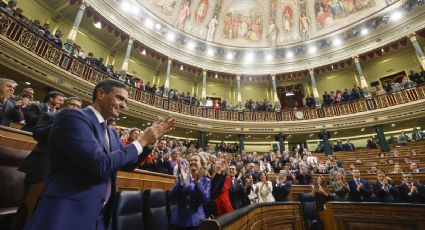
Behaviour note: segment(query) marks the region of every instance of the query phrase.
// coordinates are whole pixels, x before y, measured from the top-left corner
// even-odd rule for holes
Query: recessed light
[[[317,52],[317,47],[315,46],[311,46],[310,48],[309,46],[308,52],[311,54],[313,54]]]
[[[367,35],[369,32],[370,31],[366,28],[363,28],[361,31],[361,35]]]
[[[186,44],[186,46],[189,50],[193,50],[195,47],[195,46],[194,42],[190,41]]]
[[[27,81],[25,82],[24,83],[24,84],[29,85],[31,85],[31,83]]]
[[[273,60],[273,55],[271,54],[267,54],[265,58],[268,62],[269,61]]]
[[[175,39],[175,37],[174,33],[168,32],[166,36],[167,40],[172,41],[176,40]]]
[[[338,131],[336,131],[332,134],[336,134],[334,135],[338,134]]]
[[[392,13],[390,19],[392,21],[397,21],[401,19],[403,15],[402,12],[398,11],[396,11]]]
[[[207,51],[207,55],[209,56],[213,56],[214,54],[214,50],[212,48],[208,48]]]
[[[142,55],[146,55],[146,50],[144,48],[143,51],[141,53]]]
[[[123,119],[126,119],[126,116],[124,116]]]
[[[342,40],[338,38],[337,38],[333,41],[333,45],[338,46],[342,44]]]
[[[146,18],[144,24],[147,28],[152,29],[154,25],[154,23],[150,18]]]
[[[391,127],[395,127],[397,125],[393,123],[392,125],[391,123]]]
[[[121,9],[126,12],[129,12],[131,8],[131,7],[127,2],[123,1],[123,3],[121,5]]]
[[[365,128],[363,128],[359,131],[364,132],[365,130]]]
[[[138,7],[134,6],[131,8],[131,12],[135,15],[138,15],[140,13],[140,9]]]
[[[161,24],[157,23],[155,26],[156,31],[157,30],[160,30],[162,28]]]
[[[294,57],[294,53],[290,51],[289,50],[286,54],[286,57],[289,58],[293,58]]]
[[[226,55],[226,59],[231,60],[235,57],[234,56],[231,52],[228,52]]]
[[[95,28],[100,29],[102,28],[102,25],[100,21],[98,22],[93,24]]]

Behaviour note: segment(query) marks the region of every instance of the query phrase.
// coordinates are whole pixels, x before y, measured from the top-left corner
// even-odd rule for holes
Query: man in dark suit
[[[347,139],[347,141],[343,146],[343,150],[346,151],[354,151],[355,149],[354,144],[351,143],[350,140]]]
[[[376,183],[374,185],[374,192],[378,202],[385,202],[390,203],[394,201],[395,200],[393,199],[398,197],[398,191],[394,185],[391,182],[390,178],[386,177],[384,173],[380,172],[378,174]]]
[[[24,98],[18,101],[14,102],[11,99],[14,93],[15,88],[17,85],[15,81],[8,79],[0,78],[0,125],[9,126],[12,121],[16,122],[20,122],[24,120],[23,114],[21,108],[29,102],[27,98]]]
[[[291,190],[291,182],[289,181],[287,181],[287,176],[282,172],[280,172],[276,179],[276,181],[273,186],[273,190],[272,193],[275,199],[275,201],[283,202],[284,201],[288,201],[288,195],[290,194]]]
[[[297,180],[299,185],[307,185],[311,184],[312,178],[311,174],[304,164],[300,164],[299,166],[300,168],[298,172],[296,172],[296,180]]]
[[[36,124],[39,118],[45,113],[54,113],[58,111],[58,110],[62,104],[64,99],[64,95],[61,93],[56,91],[52,91],[48,93],[47,93],[43,101],[45,103],[37,104],[33,104],[29,105],[26,109],[25,118],[25,125],[26,126],[22,127],[22,130],[30,132],[33,132]]]
[[[229,193],[230,200],[233,208],[235,210],[246,206],[249,205],[249,199],[247,195],[243,184],[240,176],[236,176],[236,166],[234,165],[230,165],[228,169],[228,173],[232,181]]]
[[[353,177],[353,179],[348,181],[347,183],[349,184],[350,190],[350,199],[353,201],[368,201],[370,196],[372,193],[370,189],[369,182],[365,179],[360,178],[360,171],[357,169],[353,169],[352,171]]]
[[[413,177],[411,173],[404,173],[402,174],[403,180],[404,181],[400,184],[399,189],[401,200],[405,203],[416,203],[420,198],[424,196],[422,186],[420,183],[416,182],[413,181]]]
[[[416,127],[415,129],[414,127],[412,135],[412,140],[414,141],[418,141],[424,139],[425,137],[424,133],[420,130],[419,131]]]
[[[99,82],[94,89],[93,94],[92,105],[81,111],[73,109],[63,110],[55,116],[55,121],[49,136],[50,170],[42,196],[35,211],[27,224],[25,229],[107,229],[114,201],[116,185],[116,173],[118,169],[132,170],[149,154],[148,147],[158,139],[173,128],[176,119],[170,117],[163,121],[156,120],[152,126],[147,128],[142,136],[127,147],[123,146],[116,133],[112,129],[108,128],[105,120],[110,117],[118,117],[122,109],[126,107],[128,96],[128,88],[124,83],[110,79]]]
[[[41,116],[36,125],[33,133],[33,137],[37,142],[37,144],[31,152],[26,158],[20,167],[19,170],[25,173],[25,197],[21,205],[18,210],[14,223],[14,229],[21,229],[28,217],[30,217],[38,199],[45,185],[45,181],[47,177],[49,169],[48,141],[48,137],[54,122],[55,113],[46,113]],[[71,108],[76,109],[81,109],[81,99],[75,97],[71,97],[66,99],[62,108],[63,109],[67,109]]]

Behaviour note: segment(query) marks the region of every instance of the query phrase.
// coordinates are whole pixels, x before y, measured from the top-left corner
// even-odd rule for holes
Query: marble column
[[[382,124],[378,124],[373,126],[376,132],[378,140],[379,140],[379,144],[382,152],[389,152],[390,150],[387,140],[385,137]]]
[[[134,39],[135,41],[134,37],[130,37],[128,41],[128,43],[125,55],[123,65],[122,63],[122,67],[121,69],[124,73],[128,71],[128,64],[130,56],[131,50],[133,45]]]
[[[368,98],[371,97],[371,94],[368,88],[368,84],[366,80],[365,79],[363,71],[359,60],[358,56],[354,56],[353,58],[357,71],[357,72],[359,76],[360,85],[363,90],[363,92],[364,96]]]
[[[80,24],[86,8],[88,6],[86,2],[84,0],[81,5],[80,3],[79,9],[76,16],[74,23],[68,35],[67,40],[67,41],[64,46],[67,51],[71,52],[72,50],[72,46],[76,39],[78,33],[79,27]]]
[[[321,138],[323,143],[323,148],[326,156],[327,155],[332,155],[332,149],[329,141],[330,135],[328,131],[324,129],[319,133],[319,138]]]
[[[204,148],[206,145],[206,132],[204,131],[199,131],[199,147]],[[205,149],[204,150],[205,152]]]
[[[207,70],[205,69],[203,69],[202,74],[202,85],[201,98],[200,102],[201,100],[201,106],[205,106],[206,104],[206,86],[207,74]]]
[[[238,73],[236,77],[237,83],[237,103],[236,107],[238,110],[242,110],[241,97],[241,75],[239,74]]]
[[[169,83],[171,71],[171,66],[173,59],[169,57],[167,61],[167,65],[166,76],[164,84],[164,90],[163,95],[164,97],[168,97],[169,87]]]
[[[243,153],[242,152],[244,149],[244,142],[245,136],[244,134],[240,134],[238,135],[239,139],[239,153]]]
[[[417,39],[416,34],[417,33],[411,33],[409,37],[415,50],[417,56],[420,62],[423,69],[425,69],[425,56],[423,51]]]
[[[320,107],[321,106],[319,98],[319,94],[318,92],[316,83],[314,74],[314,70],[312,67],[310,70],[309,68],[309,73],[312,86],[313,95],[315,99],[316,107]]]
[[[272,74],[271,76],[272,80],[273,99],[275,108],[276,111],[280,111],[281,109],[280,101],[279,100],[277,94],[276,78],[276,74]]]

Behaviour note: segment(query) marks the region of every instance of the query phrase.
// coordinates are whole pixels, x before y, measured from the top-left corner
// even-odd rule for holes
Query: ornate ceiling
[[[386,7],[388,3],[378,0],[249,0],[155,0],[143,1],[139,0],[138,3],[178,30],[208,42],[235,47],[275,47],[310,40],[331,32],[336,31],[364,18],[370,16]]]

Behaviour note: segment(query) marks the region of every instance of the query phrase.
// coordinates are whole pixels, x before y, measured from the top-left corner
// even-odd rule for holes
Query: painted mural
[[[384,1],[376,0],[156,0],[144,1],[138,0],[154,13],[179,30],[197,37],[208,42],[232,46],[247,47],[269,47],[280,46],[296,42],[309,40],[351,24],[354,20],[369,16],[385,7]]]

